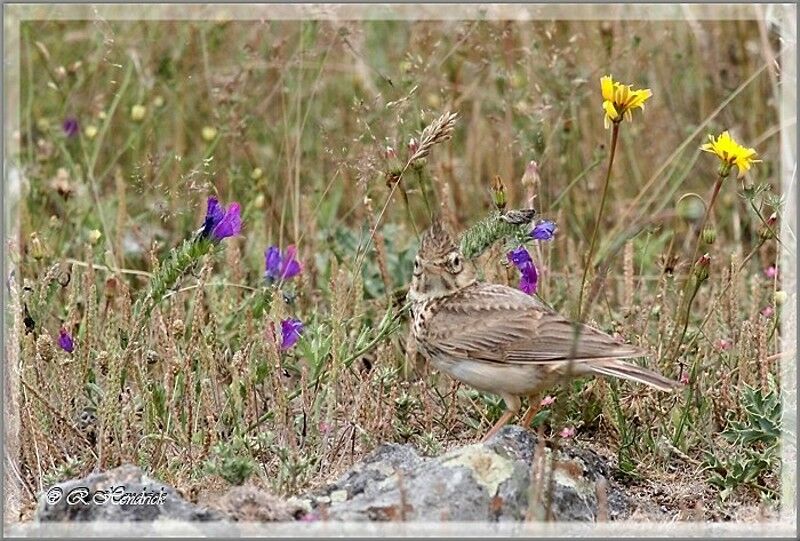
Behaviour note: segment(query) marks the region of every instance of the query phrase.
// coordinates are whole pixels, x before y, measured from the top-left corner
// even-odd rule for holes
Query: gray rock
[[[554,457],[551,449],[538,444],[535,434],[519,427],[509,425],[487,443],[462,446],[436,458],[423,458],[409,445],[383,444],[334,482],[312,493],[286,501],[253,487],[235,487],[208,508],[187,502],[172,488],[149,477],[137,467],[129,465],[58,484],[41,495],[36,515],[39,524],[61,521],[101,521],[146,523],[136,529],[143,534],[166,521],[186,521],[194,523],[213,521],[271,521],[286,522],[318,518],[341,521],[516,521],[546,518],[545,507],[552,501],[552,518],[561,521],[595,521],[601,514],[610,519],[628,517],[630,506],[624,493],[609,476],[610,468],[602,458],[590,451],[562,442]],[[119,501],[121,491],[149,501]],[[104,502],[91,501],[94,494],[117,495]],[[605,495],[605,503],[598,504],[598,492]],[[547,497],[552,476],[552,497]]]
[[[181,498],[174,489],[147,476],[137,466],[127,464],[105,472],[91,474],[83,479],[70,480],[50,487],[40,496],[35,518],[38,522],[77,521],[149,522],[161,520],[196,521],[204,522],[223,519],[220,513],[202,508],[188,502]]]
[[[440,521],[520,521],[528,516],[534,519],[544,518],[553,452],[544,446],[544,461],[538,456],[537,439],[531,432],[516,426],[508,426],[488,442],[461,447],[435,458],[422,458],[408,445],[384,444],[333,483],[305,497],[316,516],[330,520],[353,521],[377,520]],[[598,483],[603,485],[607,501],[602,511],[610,520],[628,515],[628,502],[622,491],[607,480],[609,468],[601,458],[588,450],[565,446],[561,449],[557,452],[553,477],[552,513],[555,520],[594,521],[598,515]]]

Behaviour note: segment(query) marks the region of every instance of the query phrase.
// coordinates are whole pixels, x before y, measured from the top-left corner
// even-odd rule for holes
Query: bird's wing
[[[582,362],[646,356],[646,352],[633,346],[619,343],[606,333],[582,324],[576,325],[532,297],[510,287],[493,284],[477,284],[460,292],[442,303],[428,324],[428,338],[440,350],[457,358],[465,358],[494,363],[515,363],[562,364],[566,361]]]

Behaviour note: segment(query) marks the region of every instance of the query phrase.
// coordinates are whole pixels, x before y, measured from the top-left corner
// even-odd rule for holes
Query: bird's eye
[[[463,262],[461,256],[457,253],[453,253],[450,257],[450,268],[453,273],[457,273],[461,271],[463,267]]]
[[[418,276],[422,274],[422,269],[421,264],[419,259],[415,259],[414,264],[413,274]]]

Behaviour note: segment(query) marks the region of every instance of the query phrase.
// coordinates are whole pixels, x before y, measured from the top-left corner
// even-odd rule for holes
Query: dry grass
[[[758,237],[764,218],[779,212],[776,73],[764,60],[777,51],[777,39],[752,21],[552,22],[134,22],[25,22],[22,34],[21,168],[27,181],[19,214],[19,235],[9,246],[15,273],[10,281],[13,347],[9,349],[19,441],[12,468],[22,487],[22,509],[54,480],[134,461],[181,490],[207,483],[212,473],[248,477],[285,495],[322,483],[383,441],[409,441],[431,454],[475,439],[501,414],[498,399],[459,386],[406,355],[405,322],[393,323],[410,276],[418,234],[429,224],[429,204],[461,231],[491,211],[490,178],[503,178],[511,207],[533,206],[560,225],[555,241],[534,246],[533,257],[542,272],[539,294],[564,313],[573,313],[602,185],[609,133],[604,129],[598,79],[610,70],[617,79],[653,89],[654,99],[622,129],[597,250],[594,301],[584,318],[653,352],[652,366],[677,379],[689,373],[686,391],[667,397],[633,384],[582,380],[556,391],[556,405],[540,419],[547,435],[575,425],[579,439],[609,454],[631,486],[694,487],[705,495],[706,518],[726,518],[729,507],[776,496],[775,459],[747,483],[737,484],[725,502],[710,481],[709,454],[724,459],[748,446],[721,437],[731,421],[746,422],[742,396],[747,385],[766,391],[776,371],[780,308],[772,301],[782,279],[765,277],[764,269],[777,263],[778,242]],[[727,179],[716,207],[710,277],[696,295],[684,344],[676,354],[666,354],[679,329],[680,288],[687,276],[697,221],[682,219],[677,202],[686,192],[708,197],[717,163],[698,149],[706,135],[727,129],[764,159],[744,180]],[[167,253],[200,226],[207,195],[242,203],[244,229],[182,280],[149,316],[134,317],[132,308]],[[278,290],[263,281],[265,247],[297,244],[304,273]],[[282,353],[273,339],[274,325],[288,315],[302,319],[307,328],[298,346]],[[498,245],[477,263],[488,278],[515,283]],[[62,324],[74,334],[77,348],[69,355],[56,346]],[[80,135],[66,138],[60,125],[66,116],[78,118]],[[538,163],[538,175],[522,176],[531,159]],[[415,160],[407,147],[412,136],[420,142]],[[131,116],[135,105],[146,107],[140,121]],[[89,241],[94,228],[103,234],[95,245]],[[35,325],[26,330],[26,310]]]

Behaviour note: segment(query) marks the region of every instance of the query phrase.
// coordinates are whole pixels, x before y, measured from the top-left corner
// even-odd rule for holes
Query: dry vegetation
[[[557,401],[535,420],[549,436],[574,426],[576,440],[612,458],[631,490],[695,518],[731,519],[742,504],[777,503],[779,461],[773,438],[781,412],[776,404],[781,276],[777,240],[762,234],[769,215],[781,213],[778,154],[777,38],[756,21],[548,22],[113,22],[97,21],[25,22],[21,37],[20,169],[26,181],[18,211],[19,233],[8,246],[14,273],[9,282],[11,319],[11,394],[19,445],[12,461],[24,515],[41,489],[60,479],[133,461],[184,491],[251,479],[283,494],[296,493],[330,478],[384,441],[410,442],[431,455],[477,439],[501,414],[500,399],[458,386],[407,353],[403,295],[411,274],[418,233],[429,225],[431,205],[459,232],[492,211],[491,180],[497,174],[505,181],[510,207],[533,207],[560,227],[554,241],[533,245],[533,258],[542,272],[538,295],[565,314],[574,312],[609,155],[598,81],[603,74],[653,91],[653,98],[622,127],[587,295],[593,298],[585,319],[653,352],[652,366],[687,385],[671,397],[634,384],[587,379],[552,391]],[[699,222],[690,200],[707,199],[717,172],[717,158],[698,149],[708,136],[726,129],[763,159],[744,179],[727,178],[715,207],[709,278],[699,288],[680,349],[680,308]],[[216,194],[222,202],[240,201],[244,230],[199,260],[149,313],[133,309],[169,253],[201,226],[207,197]],[[459,112],[450,141],[441,142],[396,181],[409,156],[408,143],[446,111]],[[271,285],[264,280],[264,250],[296,244],[303,271],[298,277]],[[488,279],[516,285],[517,273],[505,263],[506,246],[496,245],[475,263]],[[306,326],[298,345],[282,351],[275,342],[275,326],[290,316]],[[62,326],[75,338],[72,354],[58,346]],[[68,117],[79,124],[73,137],[62,126]],[[538,162],[538,174],[523,175],[530,160]]]

